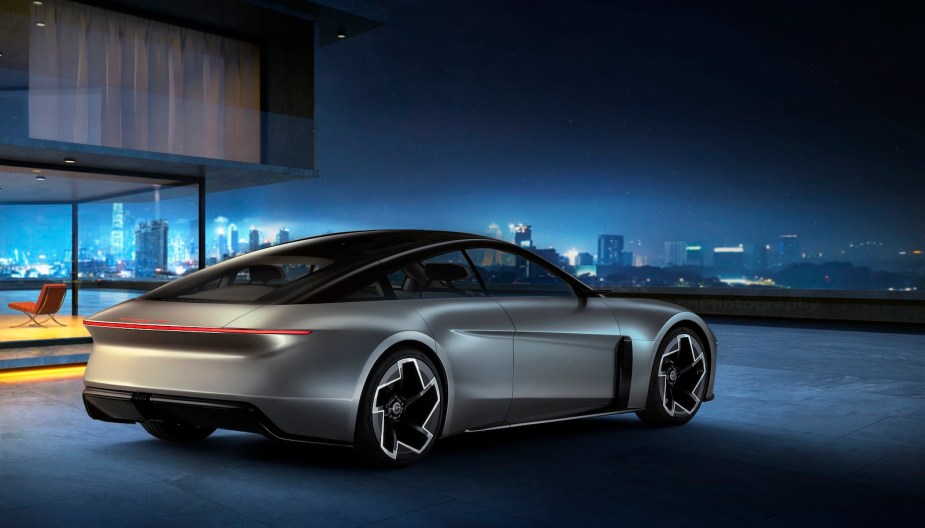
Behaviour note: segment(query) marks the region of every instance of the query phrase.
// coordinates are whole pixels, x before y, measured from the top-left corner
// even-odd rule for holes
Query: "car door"
[[[497,301],[512,320],[515,329],[514,340],[513,399],[506,420],[511,423],[545,420],[600,409],[611,403],[614,397],[616,348],[621,336],[616,319],[600,298],[579,297],[568,283],[553,273],[539,260],[490,248],[466,250],[473,258],[490,297]]]
[[[431,331],[441,355],[448,359],[447,369],[452,377],[450,385],[452,406],[448,411],[446,434],[454,434],[468,429],[501,424],[504,420],[511,403],[513,378],[513,341],[514,327],[508,315],[494,299],[489,298],[462,251],[457,250],[416,262],[407,263],[387,276],[387,284],[398,302],[410,303],[422,317]],[[454,275],[454,266],[460,274],[465,272],[465,276]]]

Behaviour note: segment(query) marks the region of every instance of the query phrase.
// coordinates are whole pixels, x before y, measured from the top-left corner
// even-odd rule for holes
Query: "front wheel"
[[[661,343],[655,359],[645,409],[638,411],[637,416],[645,423],[658,426],[681,425],[690,421],[700,407],[704,395],[706,383],[707,361],[703,345],[696,332],[687,327],[680,327],[668,333]]]
[[[444,420],[443,391],[438,369],[428,357],[416,349],[399,349],[388,354],[371,373],[366,385],[360,405],[357,425],[356,448],[367,461],[375,465],[394,468],[408,466],[422,459],[432,447],[440,432]]]

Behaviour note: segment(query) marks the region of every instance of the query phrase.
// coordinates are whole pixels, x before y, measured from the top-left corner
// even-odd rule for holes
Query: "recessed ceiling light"
[[[69,164],[75,164],[76,162],[77,161],[73,158],[65,158],[64,161],[64,163]]]
[[[342,39],[346,38],[346,32],[343,28],[339,28],[337,32],[337,38]]]
[[[44,181],[46,180],[46,176],[42,175],[38,175],[34,178],[38,181]]]
[[[34,0],[33,3],[35,5],[43,5],[43,2],[39,0]]]
[[[44,27],[47,25],[44,22],[40,21],[39,21],[34,24],[38,27]]]

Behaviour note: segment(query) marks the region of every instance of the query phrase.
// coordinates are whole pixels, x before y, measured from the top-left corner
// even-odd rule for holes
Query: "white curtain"
[[[47,0],[40,5],[33,5],[29,63],[29,131],[33,138],[260,163],[260,104],[259,49],[257,45],[63,0]]]

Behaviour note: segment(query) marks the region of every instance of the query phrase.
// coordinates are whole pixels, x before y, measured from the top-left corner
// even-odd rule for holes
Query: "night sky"
[[[597,234],[611,233],[642,240],[647,254],[660,259],[664,240],[699,241],[716,244],[773,243],[781,233],[799,233],[805,250],[833,252],[853,241],[878,240],[896,250],[925,245],[925,37],[925,19],[911,3],[734,3],[513,2],[467,1],[397,1],[386,26],[317,50],[317,150],[321,177],[310,181],[211,195],[208,217],[225,217],[243,229],[254,223],[271,233],[286,224],[296,237],[349,229],[399,227],[438,228],[483,233],[489,223],[532,223],[537,246],[594,251]]]
[[[832,251],[852,241],[877,240],[898,247],[925,244],[925,59],[924,18],[907,6],[795,3],[711,5],[604,2],[399,2],[385,27],[321,49],[318,54],[318,152],[321,177],[302,186],[309,191],[304,202],[278,215],[319,231],[352,228],[397,227],[444,228],[480,232],[490,223],[532,223],[538,245],[591,250],[599,233],[623,234],[660,252],[663,240],[704,240],[725,244],[773,241],[782,233],[798,233],[807,247]],[[268,204],[289,186],[268,192]]]

